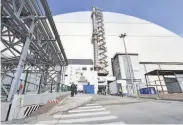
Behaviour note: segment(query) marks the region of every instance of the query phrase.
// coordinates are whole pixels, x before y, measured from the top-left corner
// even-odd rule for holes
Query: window
[[[87,70],[87,68],[85,67],[83,67],[82,70]]]

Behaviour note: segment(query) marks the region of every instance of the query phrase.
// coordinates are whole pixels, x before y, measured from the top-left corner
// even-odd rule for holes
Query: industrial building
[[[84,85],[86,85],[90,84],[90,86],[93,86],[90,91],[89,93],[94,94],[94,93],[97,94],[98,88],[98,78],[97,71],[94,71],[94,67],[93,60],[91,59],[68,59],[68,66],[66,68],[65,81],[65,85],[69,86],[73,83],[77,85],[77,89],[78,91],[83,90],[84,92]]]
[[[164,28],[145,20],[141,19],[131,16],[123,14],[108,12],[103,12],[103,20],[106,46],[107,50],[107,59],[108,65],[107,69],[109,73],[107,77],[114,79],[113,76],[111,58],[113,58],[116,53],[125,53],[125,47],[124,49],[123,39],[119,38],[120,34],[126,33],[127,36],[124,39],[126,43],[127,54],[128,53],[133,55],[132,63],[133,67],[133,72],[134,76],[138,83],[141,81],[140,87],[144,87],[148,86],[146,82],[151,82],[155,80],[159,80],[159,76],[151,76],[147,74],[148,78],[143,75],[147,73],[156,69],[160,69],[158,64],[161,64],[161,70],[182,70],[182,64],[183,60],[182,56],[183,52],[182,48],[183,44],[183,38],[168,30]],[[91,40],[93,26],[91,16],[92,11],[83,11],[57,15],[53,17],[57,26],[63,28],[59,28],[59,34],[62,38],[64,47],[66,46],[65,50],[67,53],[68,58],[85,59],[89,58],[93,58],[93,54],[94,52]],[[168,90],[165,83],[161,82],[161,85],[157,87],[159,91],[167,92]],[[125,70],[122,70],[122,81],[119,83],[123,82],[126,77],[124,73]],[[106,86],[108,81],[102,80],[106,82],[100,83],[99,81],[99,85],[101,84]],[[163,77],[160,76],[161,81]],[[146,66],[146,72],[144,66]],[[134,94],[135,92],[129,92]],[[127,73],[127,77],[129,77]],[[154,84],[150,85],[153,86]]]
[[[124,93],[135,94],[136,94],[137,90],[148,87],[154,87],[158,91],[163,94],[168,93],[182,93],[183,91],[183,63],[179,62],[140,62],[138,58],[138,54],[132,53],[121,53],[116,53],[114,57],[112,59],[112,65],[113,75],[116,76],[117,82],[117,83],[121,83],[124,91]],[[131,83],[130,72],[129,70],[133,71],[132,72],[133,80],[133,84]],[[129,67],[128,64],[127,58],[129,59],[130,65]],[[132,89],[135,88],[134,90]]]

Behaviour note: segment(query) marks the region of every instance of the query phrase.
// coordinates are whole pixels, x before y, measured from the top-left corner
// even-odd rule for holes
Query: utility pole
[[[133,76],[130,65],[131,65],[131,62],[129,57],[127,51],[125,40],[126,35],[127,36],[125,32],[123,35],[122,33],[119,37],[123,39],[124,49],[125,47],[125,53],[127,60],[128,69],[130,74],[131,81],[133,89],[134,91],[134,85]]]

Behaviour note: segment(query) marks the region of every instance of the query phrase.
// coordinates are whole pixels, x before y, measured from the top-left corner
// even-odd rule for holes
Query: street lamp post
[[[127,51],[125,40],[124,38],[127,36],[125,32],[123,35],[122,33],[119,37],[123,39],[124,49],[125,47],[125,52],[127,60],[128,69],[130,73],[130,76],[132,84],[133,89],[134,91],[134,86],[133,75],[131,70],[130,65],[131,64],[129,58]]]

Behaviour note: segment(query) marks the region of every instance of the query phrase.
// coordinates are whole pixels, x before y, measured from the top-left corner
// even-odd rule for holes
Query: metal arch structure
[[[39,77],[39,84],[37,84],[38,89],[38,93],[49,91],[55,86],[56,90],[59,91],[65,75],[64,70],[68,64],[66,55],[59,36],[49,8],[48,4],[46,0],[2,0],[1,3],[1,65],[1,73],[2,77],[1,82],[1,89],[6,95],[8,101],[11,101],[12,97],[18,90],[22,75],[23,74],[25,75],[23,88],[26,89],[27,77],[32,74],[37,74]],[[2,82],[8,74],[14,74],[10,77],[13,77],[11,83],[7,84]],[[25,90],[23,90],[23,94],[25,94]],[[6,87],[8,84],[9,88]],[[54,68],[57,66],[57,69]]]
[[[99,71],[98,72],[98,75],[101,76],[107,76],[108,74],[108,72],[106,68],[107,68],[108,64],[107,59],[107,55],[106,53],[107,51],[105,39],[104,23],[103,20],[103,14],[101,9],[94,7],[92,9],[92,13],[91,17],[92,19],[93,27],[92,42],[94,50],[94,64],[95,70]]]

